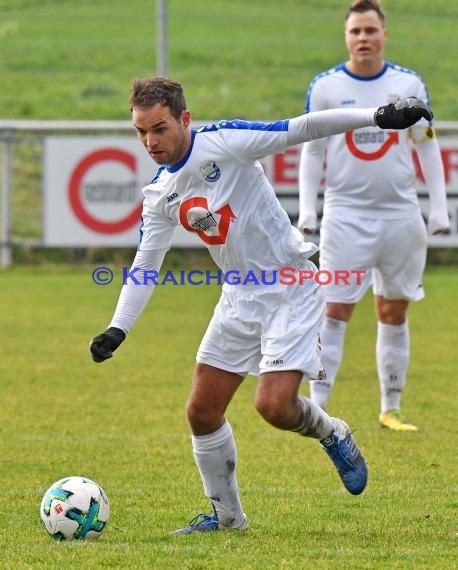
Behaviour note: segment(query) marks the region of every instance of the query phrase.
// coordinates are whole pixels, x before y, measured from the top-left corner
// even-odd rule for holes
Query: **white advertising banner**
[[[55,137],[45,138],[44,169],[44,244],[48,246],[91,246],[112,247],[136,246],[138,242],[142,197],[141,188],[150,182],[157,170],[157,166],[136,138],[127,136],[107,137],[93,136]],[[284,154],[271,156],[263,159],[262,164],[283,206],[295,225],[298,218],[298,171],[300,146],[288,148]],[[441,136],[440,141],[446,177],[451,232],[446,235],[429,237],[430,247],[458,247],[458,137]],[[205,245],[196,236],[180,227],[175,230],[172,245],[182,247],[197,247]],[[418,193],[422,212],[426,220],[428,213],[428,201],[418,161],[414,153],[418,182]],[[317,201],[321,215],[322,193]],[[317,242],[319,233],[311,238]]]
[[[158,167],[135,137],[104,137],[96,136],[88,137],[76,136],[72,137],[46,137],[44,150],[44,244],[48,246],[137,247],[142,207],[142,187],[150,183]],[[175,232],[174,246],[201,246],[198,238],[179,227]]]

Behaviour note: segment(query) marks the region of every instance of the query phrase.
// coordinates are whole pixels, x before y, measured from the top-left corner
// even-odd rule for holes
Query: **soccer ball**
[[[56,540],[88,539],[99,537],[108,523],[110,511],[109,502],[107,496],[101,487],[96,482],[84,477],[72,476],[60,480],[55,483],[46,491],[41,502],[40,511],[41,519],[48,533]]]

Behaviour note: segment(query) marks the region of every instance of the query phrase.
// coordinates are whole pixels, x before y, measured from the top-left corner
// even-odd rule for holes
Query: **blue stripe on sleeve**
[[[197,130],[197,132],[205,132],[216,131],[224,129],[255,130],[266,131],[275,131],[284,132],[288,130],[289,119],[281,120],[272,123],[254,122],[237,119],[232,120],[222,120],[216,124],[212,124],[204,125]]]
[[[345,65],[346,64],[342,63],[338,65],[315,76],[311,82],[307,91],[305,105],[304,110],[304,114],[310,113],[310,103],[312,91],[314,87],[318,80],[325,76],[330,75],[339,71],[345,69]]]
[[[144,236],[143,229],[144,224],[143,215],[141,218],[141,222],[139,228],[139,239],[138,248],[139,248],[143,239],[143,234]]]
[[[157,171],[155,175],[151,181],[150,184],[155,184],[158,179],[161,173],[165,168],[164,164],[163,166],[162,164]]]
[[[404,73],[414,75],[420,80],[424,87],[427,99],[426,103],[430,106],[430,98],[429,93],[427,87],[422,78],[421,75],[416,72],[412,70],[398,65],[391,62],[386,62],[387,66],[388,67]]]

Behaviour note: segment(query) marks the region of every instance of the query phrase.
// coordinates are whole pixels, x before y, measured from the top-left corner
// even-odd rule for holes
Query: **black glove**
[[[433,118],[433,114],[430,108],[422,101],[416,97],[400,98],[396,103],[380,107],[375,111],[374,119],[377,125],[383,129],[404,129],[410,127],[423,117],[429,121]]]
[[[112,357],[114,352],[126,338],[125,333],[120,329],[114,327],[110,327],[104,332],[93,338],[90,344],[90,350],[93,360],[98,363]]]

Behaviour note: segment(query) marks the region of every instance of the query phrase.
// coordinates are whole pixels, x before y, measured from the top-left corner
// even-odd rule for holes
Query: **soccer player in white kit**
[[[409,302],[423,299],[422,277],[425,265],[427,248],[427,232],[419,207],[415,186],[415,170],[412,158],[412,142],[416,148],[430,198],[428,229],[431,234],[440,233],[449,227],[443,166],[439,147],[431,121],[424,119],[405,131],[385,131],[373,126],[356,129],[303,144],[300,165],[300,213],[298,228],[310,235],[317,227],[316,201],[325,160],[326,164],[324,202],[320,241],[320,269],[331,271],[350,269],[367,271],[360,285],[354,279],[348,284],[343,281],[326,286],[327,312],[321,331],[322,353],[327,378],[311,383],[311,399],[325,409],[343,356],[344,336],[355,305],[361,299],[372,282],[378,323],[376,357],[381,396],[379,423],[383,427],[401,431],[417,431],[416,427],[401,414],[401,395],[405,385],[409,358],[409,332],[407,314]],[[308,88],[305,113],[334,108],[356,108],[376,105],[379,101],[391,103],[402,97],[415,96],[429,104],[427,90],[421,78],[412,71],[385,61],[383,57],[383,49],[387,35],[382,9],[376,0],[356,0],[350,7],[345,18],[345,38],[350,60],[316,76]]]
[[[225,416],[226,408],[240,384],[249,373],[259,375],[255,405],[262,417],[273,426],[319,440],[336,467],[346,489],[353,494],[362,493],[368,480],[366,463],[345,421],[333,417],[298,392],[303,376],[309,379],[323,377],[318,335],[325,308],[324,296],[314,279],[286,286],[273,278],[284,266],[299,271],[312,271],[317,268],[307,259],[317,250],[316,245],[304,242],[302,234],[290,223],[263,171],[258,159],[311,139],[375,124],[405,128],[424,116],[431,116],[430,110],[418,100],[404,100],[401,104],[365,109],[327,111],[266,124],[235,120],[192,129],[181,84],[165,78],[147,78],[134,81],[130,102],[133,122],[139,138],[155,162],[161,165],[152,182],[143,189],[144,198],[140,244],[131,269],[136,278],[125,280],[113,318],[107,330],[93,339],[90,348],[94,360],[99,363],[111,357],[141,313],[152,292],[151,271],[158,271],[170,246],[173,229],[179,224],[201,238],[216,263],[225,273],[231,271],[258,276],[261,281],[240,285],[224,284],[219,302],[199,348],[191,392],[186,410],[192,433],[193,452],[206,495],[211,501],[214,513],[197,515],[179,534],[227,529],[246,529],[247,519],[241,506],[236,477],[237,452],[231,427]]]

